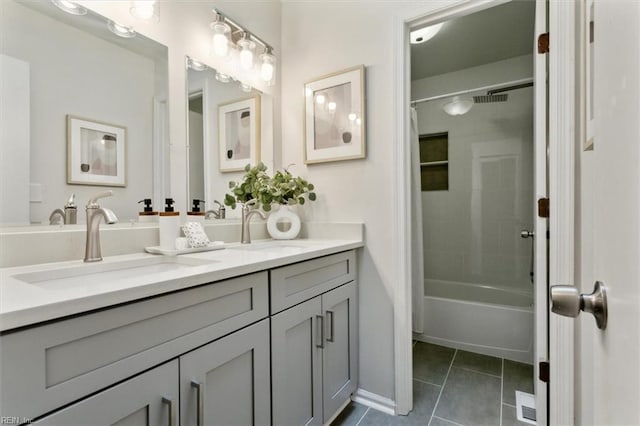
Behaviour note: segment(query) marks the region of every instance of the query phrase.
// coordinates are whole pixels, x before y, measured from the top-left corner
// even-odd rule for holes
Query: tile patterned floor
[[[517,421],[515,402],[515,389],[533,394],[533,366],[493,357],[416,341],[413,351],[414,373],[414,410],[407,416],[391,416],[356,403],[351,403],[330,426],[371,426],[394,425],[452,426],[522,426],[527,424]]]

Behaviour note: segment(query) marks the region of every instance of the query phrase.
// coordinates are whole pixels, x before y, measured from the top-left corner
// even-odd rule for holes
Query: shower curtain
[[[419,146],[419,135],[416,109],[411,107],[411,136],[410,140],[411,150],[411,171],[412,175],[411,184],[411,212],[412,230],[411,234],[412,296],[412,328],[415,333],[423,333],[424,305],[424,276],[423,253],[423,223],[422,210],[421,177],[420,157]]]

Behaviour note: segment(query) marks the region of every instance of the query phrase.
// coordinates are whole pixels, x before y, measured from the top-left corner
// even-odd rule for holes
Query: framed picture
[[[126,166],[125,162],[126,142],[126,128],[124,127],[67,115],[67,183],[72,184],[108,186],[117,186],[122,187],[126,186]]]
[[[260,159],[260,95],[249,98],[218,105],[218,115],[220,172],[242,171],[247,164],[255,165]]]
[[[305,85],[304,141],[305,147],[305,164],[364,158],[366,154],[365,149],[365,99],[364,66],[360,65],[309,81]]]

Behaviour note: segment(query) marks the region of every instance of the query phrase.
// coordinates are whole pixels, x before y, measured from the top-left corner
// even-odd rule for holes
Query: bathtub
[[[485,286],[456,282],[426,279],[425,285],[423,334],[413,334],[417,340],[531,364],[533,360],[533,332],[534,328],[533,305],[533,294],[497,287]]]

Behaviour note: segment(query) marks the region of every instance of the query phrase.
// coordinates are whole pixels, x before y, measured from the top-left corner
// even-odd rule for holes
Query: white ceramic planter
[[[290,207],[286,205],[280,205],[279,209],[270,214],[267,221],[267,228],[268,232],[273,239],[284,240],[295,239],[299,233],[301,228],[301,222],[299,217],[295,211]],[[278,227],[278,223],[290,223],[290,228],[286,231],[281,231]]]

